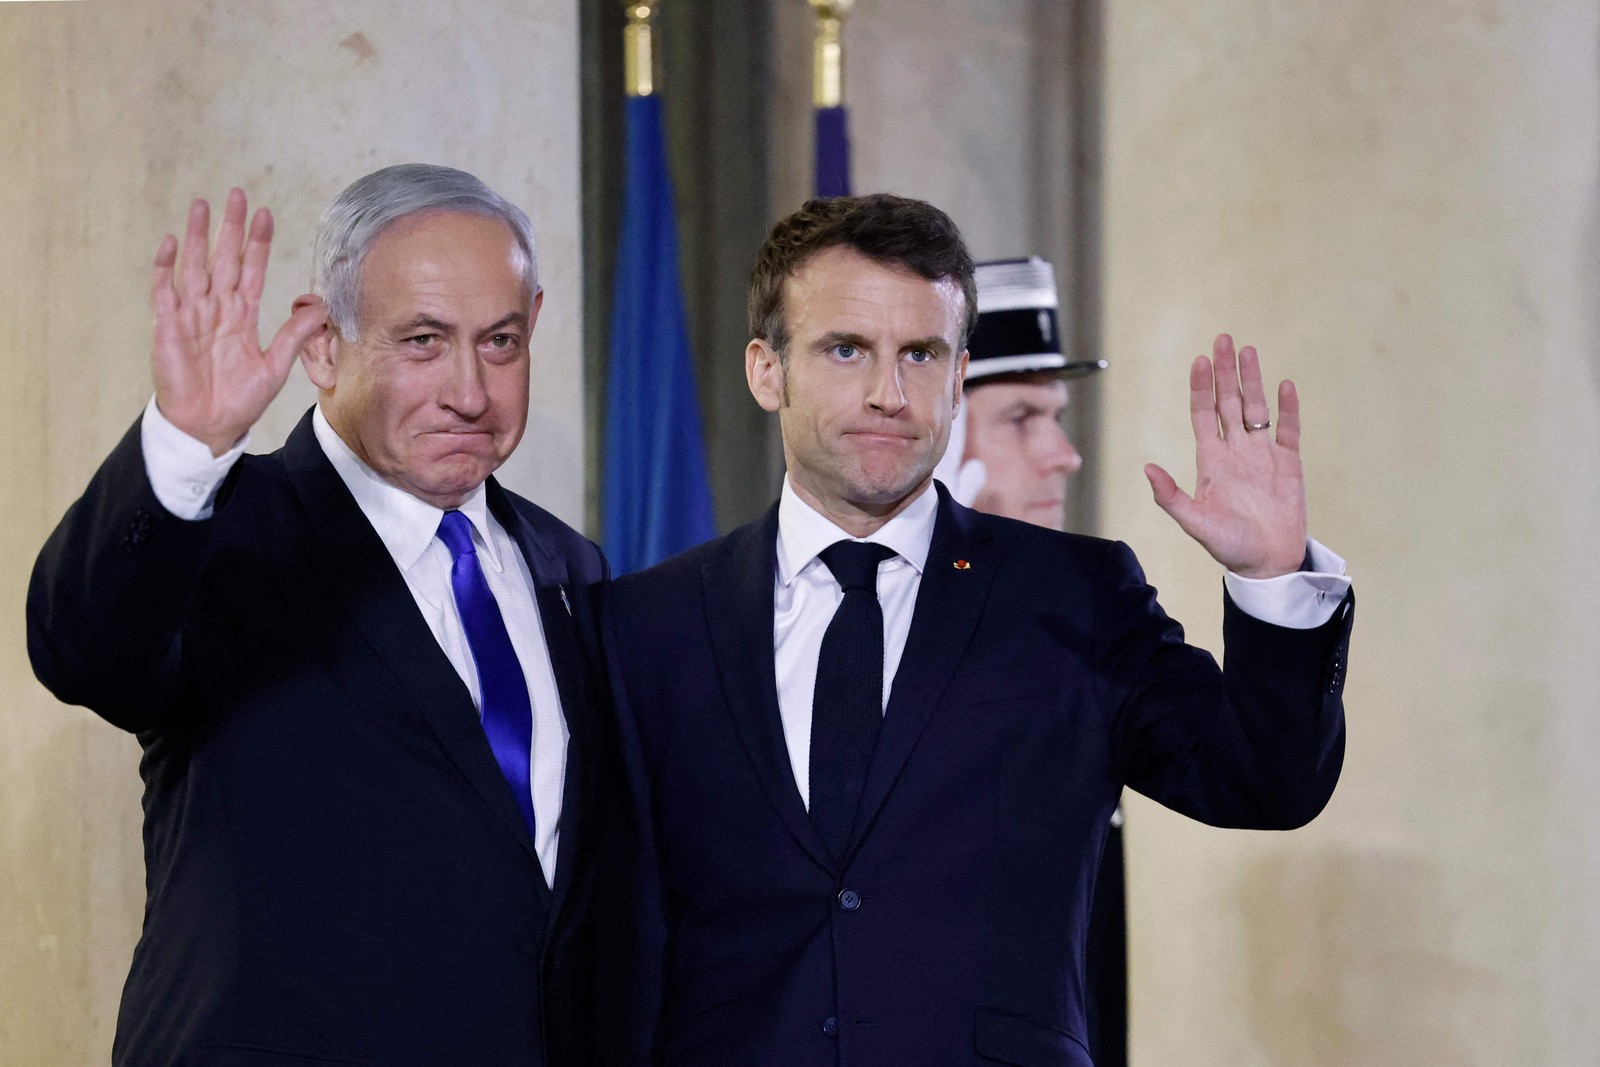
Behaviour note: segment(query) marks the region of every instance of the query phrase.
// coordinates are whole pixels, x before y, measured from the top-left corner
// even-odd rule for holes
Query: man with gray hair
[[[120,1067],[265,1067],[278,1064],[519,1065],[589,1063],[591,816],[601,786],[594,592],[606,573],[599,550],[545,511],[499,487],[490,476],[520,441],[527,415],[531,336],[542,302],[528,217],[468,173],[413,164],[381,170],[350,185],[324,213],[315,242],[314,285],[264,350],[256,330],[273,220],[261,209],[246,231],[245,194],[233,189],[210,254],[208,205],[193,203],[183,244],[165,237],[154,260],[153,399],[42,549],[28,594],[29,649],[36,674],[56,694],[137,735],[143,754],[147,898],[143,931],[123,995],[112,1061]],[[319,398],[277,453],[243,455],[251,431],[299,356]]]

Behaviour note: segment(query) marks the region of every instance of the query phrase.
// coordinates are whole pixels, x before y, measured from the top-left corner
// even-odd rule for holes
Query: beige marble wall
[[[477,4],[358,0],[332,5],[269,0],[88,0],[82,3],[0,4],[0,382],[0,695],[0,1063],[48,1067],[107,1062],[117,997],[138,928],[142,895],[136,743],[81,710],[59,707],[32,679],[24,651],[22,603],[30,563],[49,530],[148,398],[148,262],[163,232],[180,228],[190,196],[220,200],[235,182],[276,211],[279,235],[265,300],[268,334],[307,281],[310,232],[320,208],[349,180],[387,163],[418,159],[470,169],[526,208],[535,222],[546,302],[535,340],[534,396],[528,435],[504,480],[574,522],[582,518],[577,10],[575,0],[526,0]],[[274,448],[314,396],[298,369],[255,435],[253,448]]]
[[[1042,11],[1036,0],[917,0],[858,0],[846,23],[846,89],[851,112],[853,181],[856,192],[888,191],[923,198],[942,207],[958,221],[980,260],[1026,254],[1058,234],[1040,232],[1035,186],[1061,181],[1060,175],[1041,175],[1033,164],[1041,152],[1059,148],[1055,133],[1065,120],[1065,72],[1052,48],[1060,46],[1061,25]],[[815,20],[805,4],[775,0],[781,44],[775,63],[783,88],[775,104],[781,111],[777,213],[785,215],[811,194],[811,35]]]
[[[1221,328],[1260,346],[1271,372],[1301,384],[1314,533],[1348,557],[1360,598],[1347,697],[1351,740],[1344,778],[1329,811],[1308,830],[1290,835],[1219,834],[1142,803],[1130,809],[1135,1053],[1139,1062],[1231,1065],[1568,1064],[1592,1062],[1599,1032],[1600,926],[1593,904],[1599,854],[1600,661],[1591,614],[1600,590],[1600,344],[1596,209],[1598,5],[1547,0],[1432,0],[1312,5],[1256,0],[1172,0],[1107,6],[1106,342],[1117,371],[1106,378],[1105,526],[1135,544],[1168,605],[1204,644],[1216,645],[1216,577],[1207,560],[1152,507],[1138,470],[1147,458],[1192,470],[1182,405],[1184,365]]]

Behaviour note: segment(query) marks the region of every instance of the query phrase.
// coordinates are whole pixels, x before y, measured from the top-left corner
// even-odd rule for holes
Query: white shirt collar
[[[778,578],[785,587],[789,586],[823,549],[840,540],[862,540],[887,546],[922,574],[927,559],[937,515],[937,494],[930,482],[918,496],[897,515],[866,538],[854,538],[800,498],[786,474],[779,503],[777,548]]]
[[[319,404],[313,412],[313,430],[325,454],[403,573],[408,572],[421,558],[435,537],[444,511],[385,481],[355,454],[328,422]],[[485,488],[481,483],[457,509],[467,516],[477,533],[478,551],[497,572],[502,566],[494,539],[490,536]]]

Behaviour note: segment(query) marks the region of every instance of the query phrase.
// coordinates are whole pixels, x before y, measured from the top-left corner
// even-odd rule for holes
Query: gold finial
[[[854,0],[808,0],[818,20],[814,48],[813,102],[816,107],[837,107],[843,105],[843,57],[842,34],[843,22]]]
[[[626,91],[629,96],[650,96],[654,93],[655,61],[653,42],[653,31],[659,0],[627,0],[625,8],[629,22],[624,30],[624,58]]]

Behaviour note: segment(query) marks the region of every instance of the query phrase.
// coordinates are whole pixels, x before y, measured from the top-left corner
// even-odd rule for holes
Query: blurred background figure
[[[1082,467],[1083,458],[1067,435],[1063,420],[1069,405],[1068,380],[1106,369],[1106,360],[1069,362],[1062,349],[1056,282],[1052,265],[1040,257],[983,262],[976,267],[980,321],[969,343],[969,358],[959,430],[953,431],[950,447],[935,476],[944,481],[959,501],[982,511],[1058,530],[1064,529],[1067,480]]]

